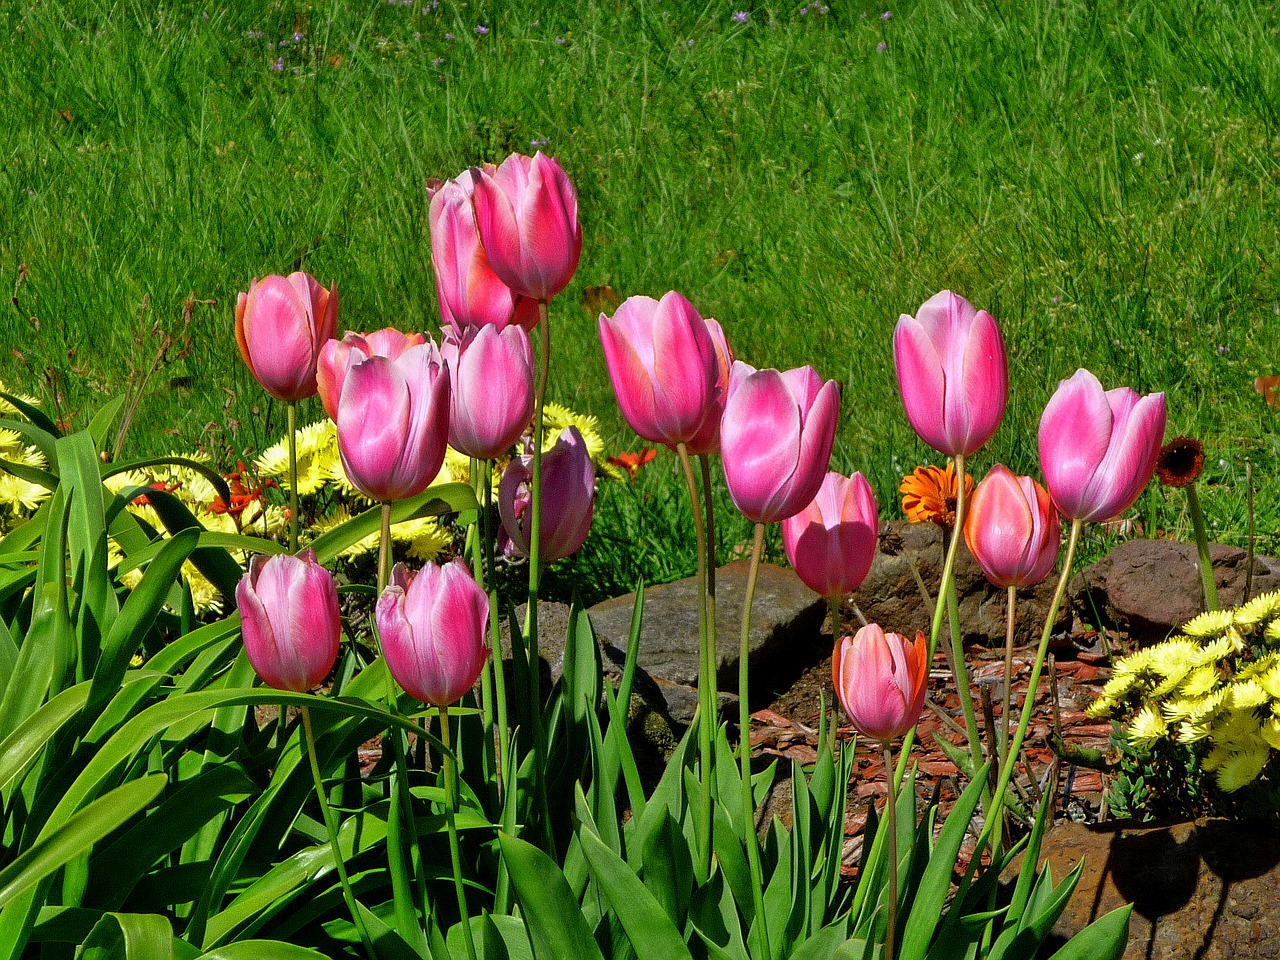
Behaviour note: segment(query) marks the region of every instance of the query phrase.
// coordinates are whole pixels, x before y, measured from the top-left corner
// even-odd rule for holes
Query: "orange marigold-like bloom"
[[[903,495],[903,511],[909,521],[915,523],[932,521],[950,529],[955,526],[958,489],[953,461],[944,468],[931,465],[918,467],[904,478],[899,490]],[[975,484],[972,476],[965,474],[965,500],[969,501]]]

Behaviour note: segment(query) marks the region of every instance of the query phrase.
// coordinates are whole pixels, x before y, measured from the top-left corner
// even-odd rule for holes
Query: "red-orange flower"
[[[909,521],[913,523],[932,521],[949,528],[955,525],[958,490],[953,463],[948,463],[945,469],[931,465],[919,467],[905,477],[899,489],[903,496],[903,511]],[[974,485],[972,476],[965,474],[965,501],[970,499]]]

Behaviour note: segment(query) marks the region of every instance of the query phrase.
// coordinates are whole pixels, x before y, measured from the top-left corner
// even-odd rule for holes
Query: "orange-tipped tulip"
[[[928,667],[928,640],[920,633],[914,643],[895,633],[886,634],[879,625],[873,623],[861,628],[855,636],[842,638],[837,644],[833,656],[833,679],[836,692],[852,724],[864,736],[885,744],[908,732],[919,719],[926,694]]]
[[[336,336],[338,309],[336,284],[327,290],[306,272],[294,272],[287,277],[272,275],[252,282],[248,292],[238,293],[235,326],[236,339],[242,355],[251,372],[268,394],[281,401],[294,402],[317,394],[317,358],[325,343]]]
[[[1001,588],[1030,586],[1040,582],[1051,572],[1057,557],[1061,535],[1059,518],[1047,491],[1030,476],[1016,476],[1005,466],[997,463],[977,486],[967,514],[964,530],[966,544],[991,583]]]

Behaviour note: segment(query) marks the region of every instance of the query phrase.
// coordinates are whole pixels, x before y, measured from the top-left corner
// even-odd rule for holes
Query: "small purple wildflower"
[[[292,39],[294,43],[301,43],[305,39],[305,35],[299,31],[295,31],[292,35]]]
[[[732,14],[732,21],[739,24],[746,24],[749,20],[749,13],[745,11],[738,11]]]
[[[276,72],[283,72],[284,66],[284,57],[279,57],[271,64],[271,69]]]
[[[439,67],[444,64],[445,60],[443,57],[437,57],[432,60],[433,67]]]
[[[537,138],[530,141],[530,147],[534,149],[540,149],[549,145],[549,139],[544,137],[545,138]]]
[[[479,24],[474,28],[475,33],[480,36],[486,36],[489,32],[489,28],[483,25]]]
[[[443,39],[447,42],[451,42],[455,40],[455,35],[451,32],[446,32]]]
[[[691,38],[687,40],[686,45],[689,49],[693,48],[695,44],[695,38]]]
[[[1060,303],[1060,297],[1055,295],[1056,296],[1051,297],[1051,303],[1056,304]]]
[[[1219,356],[1224,355],[1228,353],[1230,349],[1228,345],[1219,345],[1216,349]]]
[[[880,20],[886,22],[892,19],[893,15],[890,10],[886,10],[880,15]]]
[[[295,67],[291,69],[294,76],[299,76],[301,72],[301,67]]]
[[[801,8],[799,12],[800,15],[803,16],[807,15],[810,9],[806,6]]]
[[[279,41],[278,46],[281,48],[286,48],[291,45],[291,41],[287,38],[286,38]]]
[[[244,35],[246,39],[255,40],[260,40],[264,38],[265,34],[261,31],[252,30],[250,31],[245,31]]]
[[[556,36],[554,42],[559,46],[565,46],[567,43],[567,39],[562,36]]]
[[[882,41],[876,47],[878,52],[885,52],[887,49],[887,43]]]

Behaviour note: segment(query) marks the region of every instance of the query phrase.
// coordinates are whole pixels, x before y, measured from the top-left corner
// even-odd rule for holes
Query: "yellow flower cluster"
[[[1280,591],[1261,595],[1236,609],[1203,613],[1186,624],[1181,635],[1142,650],[1116,663],[1113,675],[1087,713],[1093,718],[1113,718],[1125,723],[1124,733],[1137,747],[1147,749],[1165,740],[1185,745],[1204,743],[1207,748],[1201,767],[1215,774],[1218,787],[1231,793],[1259,778],[1274,750],[1280,750]]]
[[[41,485],[21,478],[0,468],[0,534],[4,533],[15,521],[25,519],[49,496],[49,491]],[[19,465],[46,469],[48,465],[45,458],[38,448],[24,443],[22,435],[17,431],[0,428],[0,460],[8,461]],[[6,418],[22,416],[12,404],[0,397],[0,417]],[[38,398],[22,394],[13,394],[28,405],[39,406]],[[0,380],[0,393],[10,392]]]

